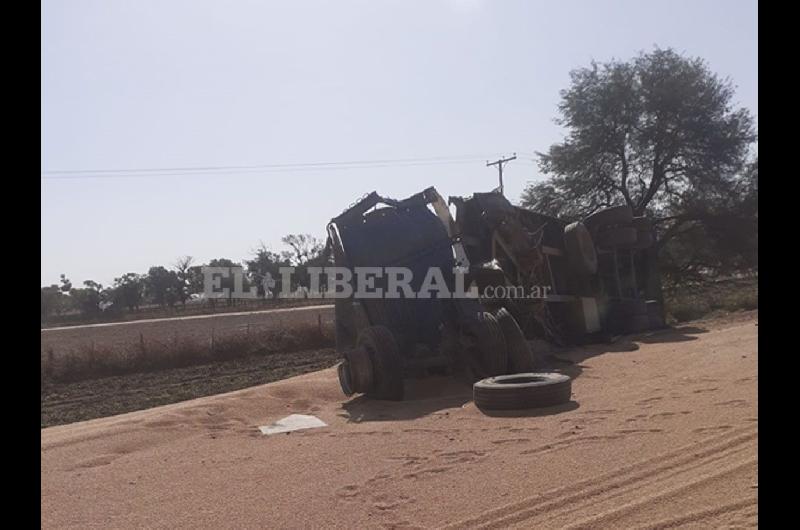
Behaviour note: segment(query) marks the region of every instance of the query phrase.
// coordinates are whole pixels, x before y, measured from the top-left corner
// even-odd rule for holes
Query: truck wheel
[[[655,300],[646,300],[647,312],[649,319],[650,327],[654,329],[661,329],[667,326],[666,325],[663,310],[660,303]]]
[[[611,225],[630,225],[633,219],[633,212],[631,208],[625,205],[608,208],[595,212],[584,219],[583,224],[591,230],[601,227]]]
[[[344,394],[349,397],[354,394],[350,377],[350,372],[348,362],[349,361],[345,360],[340,362],[337,366],[337,373],[341,388]]]
[[[636,244],[638,234],[636,229],[632,227],[615,227],[600,231],[595,235],[595,241],[598,247],[605,248],[630,247]]]
[[[344,353],[345,359],[341,366],[341,370],[346,373],[340,373],[340,383],[345,394],[349,395],[353,393],[364,393],[369,391],[373,385],[373,364],[369,354],[365,348],[361,347],[349,348]],[[351,392],[348,394],[348,388]]]
[[[469,354],[474,374],[478,379],[498,375],[505,373],[508,363],[507,345],[499,324],[493,315],[487,312],[479,312],[477,317],[468,327],[466,333],[472,339]]]
[[[564,231],[564,242],[568,261],[571,269],[578,274],[591,275],[596,273],[598,265],[596,250],[589,231],[584,224],[578,221],[567,225]]]
[[[403,379],[403,363],[395,340],[390,330],[384,326],[371,326],[366,328],[358,336],[357,347],[365,349],[372,363],[372,384],[370,389],[365,392],[368,397],[385,400],[402,400],[404,392]]]
[[[522,331],[517,322],[508,310],[501,308],[494,314],[505,339],[508,355],[508,373],[527,373],[534,371],[533,360],[533,355],[529,345]]]
[[[516,410],[551,406],[561,404],[569,401],[571,396],[571,379],[566,375],[554,373],[524,373],[492,377],[479,381],[473,385],[473,394],[475,405],[482,410]]]

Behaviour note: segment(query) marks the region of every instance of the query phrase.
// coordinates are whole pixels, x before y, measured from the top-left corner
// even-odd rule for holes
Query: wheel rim
[[[344,393],[348,396],[352,395],[354,393],[352,387],[350,376],[349,364],[347,360],[345,360],[338,364],[337,371],[340,385]]]

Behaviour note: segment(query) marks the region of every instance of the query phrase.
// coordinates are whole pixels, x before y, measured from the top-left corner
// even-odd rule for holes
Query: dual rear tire
[[[345,358],[337,367],[340,385],[344,393],[349,396],[355,393],[363,393],[371,398],[383,400],[402,400],[404,395],[403,375],[404,367],[397,343],[391,332],[387,327],[378,325],[364,328],[358,336],[356,346],[344,352]]]

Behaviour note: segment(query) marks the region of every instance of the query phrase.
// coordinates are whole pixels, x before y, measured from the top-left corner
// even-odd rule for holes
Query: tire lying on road
[[[473,394],[475,405],[482,410],[517,410],[552,406],[568,402],[571,396],[571,378],[563,374],[551,373],[523,373],[492,377],[479,381],[473,385]]]

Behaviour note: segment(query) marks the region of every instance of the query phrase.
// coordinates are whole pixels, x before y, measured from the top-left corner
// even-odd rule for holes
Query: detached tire
[[[628,205],[622,205],[601,210],[592,214],[587,217],[583,221],[587,228],[592,229],[610,225],[630,225],[633,219],[633,211]]]
[[[371,326],[366,328],[359,334],[357,346],[366,350],[372,363],[372,382],[371,389],[365,393],[368,397],[383,400],[402,400],[404,395],[403,376],[403,364],[397,344],[390,330],[384,326]]]
[[[517,410],[552,406],[569,402],[571,395],[571,379],[566,375],[554,373],[525,373],[493,377],[481,380],[473,385],[474,402],[480,410]]]
[[[504,308],[500,308],[495,315],[506,342],[508,357],[508,372],[512,374],[521,373],[529,373],[534,370],[533,355],[530,346],[516,320],[508,310]]]

